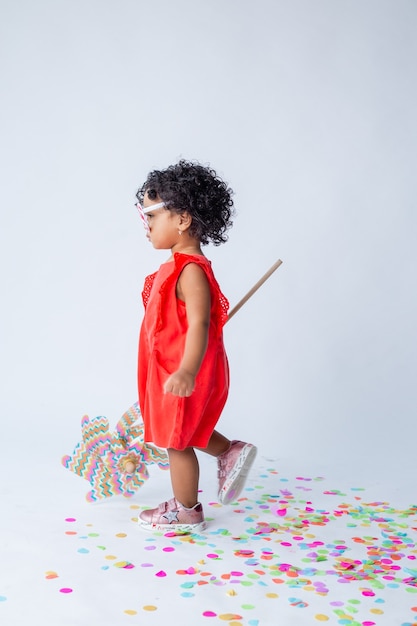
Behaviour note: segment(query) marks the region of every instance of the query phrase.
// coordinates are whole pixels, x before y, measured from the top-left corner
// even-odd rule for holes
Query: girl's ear
[[[188,228],[191,226],[192,220],[192,216],[187,212],[183,212],[185,213],[180,214],[180,226],[181,224],[184,228]]]

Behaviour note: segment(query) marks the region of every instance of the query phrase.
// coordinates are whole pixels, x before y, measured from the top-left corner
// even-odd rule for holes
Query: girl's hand
[[[164,393],[170,393],[177,396],[182,397],[187,397],[191,395],[194,389],[195,383],[195,376],[185,370],[179,369],[170,376],[165,383],[163,387]]]

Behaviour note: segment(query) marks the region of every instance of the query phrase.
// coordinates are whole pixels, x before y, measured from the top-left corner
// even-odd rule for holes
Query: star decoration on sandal
[[[178,515],[179,511],[177,510],[172,510],[174,511],[169,511],[162,516],[165,518],[166,518],[169,524],[176,522],[179,522]]]

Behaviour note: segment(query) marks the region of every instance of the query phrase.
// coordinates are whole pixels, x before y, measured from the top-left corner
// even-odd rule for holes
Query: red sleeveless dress
[[[145,313],[140,332],[138,362],[138,382],[139,402],[144,424],[144,440],[159,447],[182,450],[187,447],[206,447],[227,399],[229,387],[229,372],[227,356],[224,347],[222,330],[227,318],[229,303],[222,293],[213,273],[210,261],[203,256],[175,253],[173,261],[162,264],[159,270],[146,278],[142,295]],[[163,385],[167,378],[178,369],[183,356],[187,326],[185,303],[176,297],[176,283],[183,269],[189,263],[197,263],[205,272],[211,290],[211,316],[207,349],[197,376],[194,390],[191,396],[182,398],[169,393],[164,394]]]

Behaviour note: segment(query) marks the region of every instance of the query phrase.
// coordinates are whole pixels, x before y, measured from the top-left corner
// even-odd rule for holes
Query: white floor
[[[349,458],[337,464],[263,457],[261,449],[241,499],[233,506],[220,506],[216,501],[216,467],[213,459],[202,456],[202,502],[210,525],[204,535],[183,537],[149,533],[139,529],[134,521],[141,507],[154,506],[171,495],[168,473],[152,466],[150,479],[132,498],[116,497],[96,504],[84,500],[90,484],[61,466],[61,455],[71,452],[76,442],[71,440],[65,450],[45,449],[36,455],[36,444],[26,453],[20,447],[18,458],[11,448],[2,456],[1,517],[0,625],[5,626],[28,624],[35,626],[123,626],[177,624],[191,626],[225,624],[232,626],[262,626],[326,624],[408,626],[417,624],[417,512],[412,463],[391,463],[388,455],[361,464]]]

